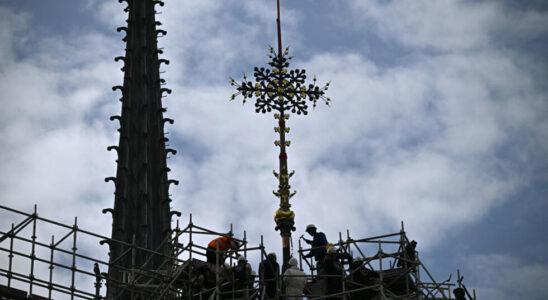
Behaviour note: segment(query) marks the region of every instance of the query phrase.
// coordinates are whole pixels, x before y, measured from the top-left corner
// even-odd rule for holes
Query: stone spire
[[[172,124],[173,120],[162,117],[166,110],[162,105],[162,97],[172,92],[163,86],[166,82],[160,78],[159,69],[162,63],[169,64],[169,60],[157,58],[163,51],[157,47],[157,39],[167,33],[158,27],[162,24],[155,19],[157,5],[163,6],[163,2],[150,0],[119,0],[128,4],[124,10],[128,13],[127,26],[117,28],[118,33],[124,31],[126,45],[125,56],[116,57],[115,61],[124,61],[123,69],[124,75],[123,85],[113,87],[113,91],[120,90],[122,106],[121,116],[112,116],[110,120],[118,120],[120,124],[119,146],[110,146],[107,150],[116,150],[118,154],[116,177],[109,177],[104,180],[115,182],[115,194],[114,209],[105,209],[104,212],[111,211],[113,216],[112,239],[165,254],[170,254],[171,245],[167,242],[171,231],[171,215],[178,212],[170,212],[170,200],[168,190],[171,183],[178,184],[177,180],[168,180],[167,154],[176,154],[175,150],[166,148],[168,140],[164,134],[164,125],[167,121]],[[145,269],[150,270],[167,268],[169,264],[162,256],[151,257],[142,251],[138,251],[133,262],[131,251],[126,252],[131,246],[110,242],[110,262],[116,266],[111,266],[109,271],[112,282],[125,281],[123,273],[117,266],[128,269],[146,264]],[[109,297],[120,295],[121,291],[115,288],[110,284]]]

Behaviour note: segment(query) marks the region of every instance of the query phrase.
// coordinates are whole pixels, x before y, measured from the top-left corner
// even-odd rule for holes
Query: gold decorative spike
[[[289,147],[291,145],[291,141],[285,141],[285,146]]]
[[[290,174],[289,173],[289,178],[290,178],[295,174],[295,170],[292,170]]]
[[[279,177],[280,178],[278,173],[274,170],[273,169],[273,174],[279,181]]]
[[[275,113],[274,116],[275,119],[280,119],[280,114],[279,113]]]
[[[285,131],[284,129],[285,133],[289,133],[290,132],[290,128],[289,127],[285,127]]]
[[[289,114],[284,114],[284,119],[288,120],[290,116]]]
[[[274,131],[278,133],[280,133],[280,128],[278,127],[274,127]]]
[[[275,146],[280,146],[281,144],[282,143],[278,140],[275,140],[274,142]]]
[[[278,192],[273,190],[274,191],[272,191],[275,196],[278,197],[280,196]]]
[[[289,191],[288,186],[284,186],[281,190],[279,190],[280,195],[284,198],[287,198],[288,197],[290,192]]]
[[[289,195],[289,199],[291,199],[296,193],[296,191],[295,191]]]

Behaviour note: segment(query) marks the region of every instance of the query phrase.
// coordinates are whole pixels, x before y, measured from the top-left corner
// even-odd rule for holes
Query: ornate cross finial
[[[279,15],[279,0],[278,1],[278,54],[271,46],[268,57],[272,60],[268,64],[270,68],[254,67],[255,82],[249,80],[245,74],[241,83],[231,77],[231,85],[236,86],[237,92],[230,97],[232,101],[239,95],[243,96],[243,104],[249,99],[256,98],[255,109],[256,113],[265,113],[275,111],[274,116],[278,121],[278,127],[274,127],[275,132],[279,133],[280,139],[273,143],[280,148],[279,161],[279,172],[273,172],[279,183],[278,190],[273,192],[280,201],[280,205],[274,216],[276,224],[276,230],[280,230],[283,240],[283,260],[285,265],[289,259],[289,242],[292,229],[294,232],[294,213],[290,208],[289,200],[294,196],[296,192],[290,192],[289,179],[295,172],[288,173],[286,147],[290,146],[291,142],[285,139],[285,134],[291,130],[286,125],[290,112],[299,115],[307,115],[310,101],[314,109],[318,101],[322,101],[328,106],[331,100],[324,95],[329,86],[329,82],[320,88],[316,84],[315,75],[311,84],[306,84],[306,71],[302,69],[288,70],[291,58],[288,47],[281,53],[281,33]]]
[[[283,114],[286,110],[293,113],[306,115],[308,112],[307,98],[312,103],[315,108],[318,100],[323,100],[328,106],[330,102],[330,98],[324,95],[329,86],[329,82],[322,88],[316,86],[316,77],[313,78],[313,84],[305,85],[306,73],[305,69],[287,70],[290,61],[293,57],[289,55],[289,48],[286,48],[283,54],[276,55],[273,48],[270,46],[270,54],[267,56],[272,59],[267,64],[273,68],[269,69],[254,67],[254,75],[256,82],[248,81],[245,73],[240,84],[231,78],[231,85],[236,86],[238,92],[232,95],[231,100],[234,100],[240,93],[243,97],[243,104],[249,98],[257,97],[255,105],[257,114],[260,112],[265,113],[275,110]]]
[[[276,221],[281,218],[293,217],[292,213],[288,215],[289,207],[289,200],[294,193],[289,194],[289,189],[287,167],[287,156],[285,148],[290,146],[290,141],[285,139],[285,133],[289,133],[290,128],[285,126],[285,122],[289,117],[289,112],[306,115],[308,111],[307,99],[315,107],[319,99],[329,106],[330,99],[324,95],[329,86],[329,82],[322,88],[316,86],[316,76],[311,84],[305,85],[306,71],[298,69],[288,71],[289,61],[293,58],[288,55],[288,47],[282,55],[277,55],[271,46],[269,56],[272,60],[267,64],[272,67],[268,69],[254,67],[255,82],[248,81],[247,76],[243,75],[243,80],[239,83],[231,78],[231,85],[236,86],[238,92],[231,96],[232,101],[239,95],[243,95],[243,104],[249,98],[256,97],[255,108],[256,113],[265,113],[275,111],[274,117],[279,120],[279,126],[273,129],[280,134],[280,140],[274,141],[275,145],[280,147],[280,172],[275,174],[280,183],[279,191],[273,193],[280,198],[280,208],[275,217]]]

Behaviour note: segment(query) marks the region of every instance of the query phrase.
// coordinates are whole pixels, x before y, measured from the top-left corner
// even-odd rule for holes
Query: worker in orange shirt
[[[225,252],[229,250],[237,250],[239,247],[239,243],[231,237],[227,236],[222,236],[213,240],[209,243],[207,248],[206,253],[207,262],[215,265],[217,262],[216,251],[219,250],[219,262],[218,260],[219,266],[223,264],[226,257]],[[236,253],[237,257],[238,255],[237,251]]]

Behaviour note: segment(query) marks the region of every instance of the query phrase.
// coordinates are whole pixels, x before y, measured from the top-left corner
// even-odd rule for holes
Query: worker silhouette
[[[265,287],[265,294],[263,299],[275,299],[277,291],[277,283],[280,273],[280,269],[279,265],[276,260],[277,260],[276,254],[272,252],[268,254],[265,260],[260,263],[259,268],[259,274],[261,282],[263,282]],[[263,292],[261,289],[261,295]]]
[[[413,240],[405,246],[405,251],[400,254],[400,258],[397,263],[397,266],[400,267],[404,266],[404,260],[408,260],[412,262],[414,263],[409,263],[408,262],[408,266],[414,264],[416,257],[415,253],[417,244],[418,243],[414,240]]]
[[[252,284],[253,280],[252,281],[253,276],[251,266],[247,261],[247,259],[243,256],[239,256],[237,261],[237,265],[233,268],[233,272],[235,281],[234,284],[234,288],[237,292],[235,294],[236,298],[242,298],[247,299],[253,286]]]
[[[334,246],[329,246],[327,249],[327,253],[324,259],[323,264],[323,270],[318,273],[320,275],[324,274],[328,276],[326,281],[327,285],[327,291],[328,295],[338,294],[342,292],[342,285],[344,269],[344,264],[348,264],[350,267],[353,263],[353,257],[348,253],[341,251],[342,249],[336,250]],[[334,295],[336,296],[331,296],[325,299],[343,299],[342,295]]]
[[[306,228],[306,232],[312,236],[314,240],[309,240],[303,237],[304,241],[312,246],[312,248],[308,254],[303,257],[309,258],[314,256],[316,263],[317,269],[321,269],[323,265],[323,260],[325,256],[326,252],[326,246],[328,242],[324,233],[322,232],[318,232],[316,226],[313,224],[309,224]]]

